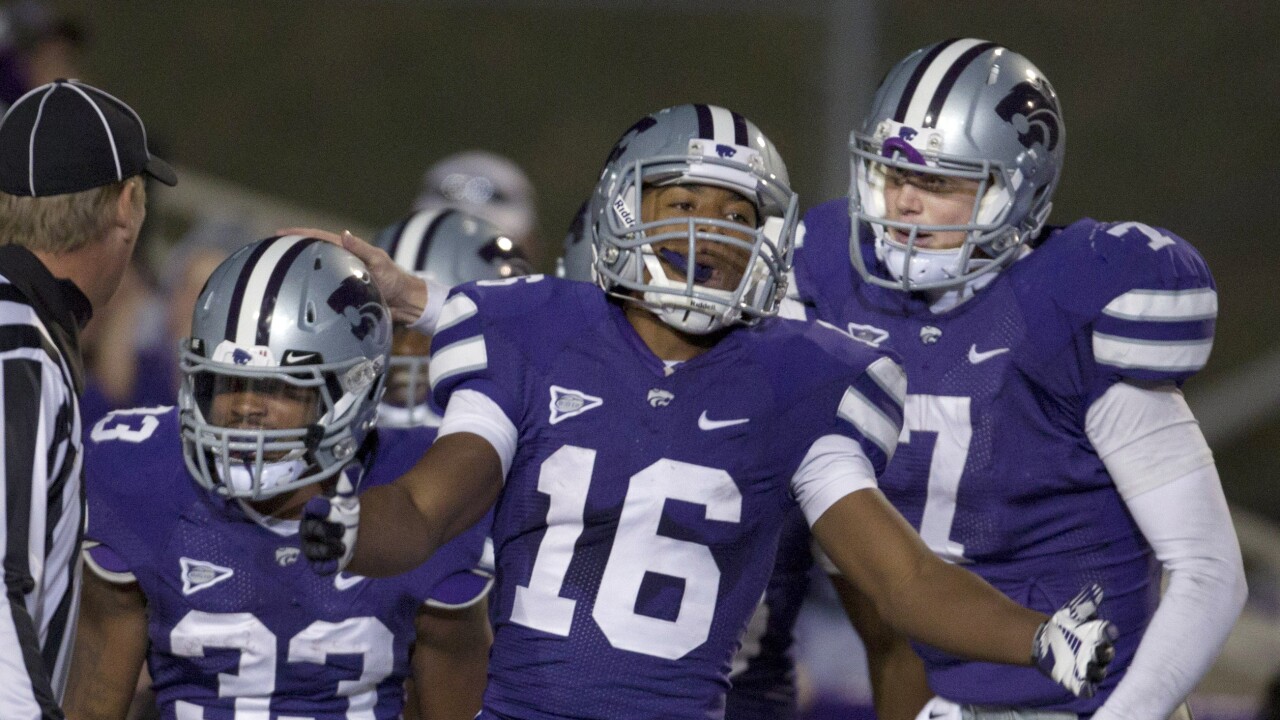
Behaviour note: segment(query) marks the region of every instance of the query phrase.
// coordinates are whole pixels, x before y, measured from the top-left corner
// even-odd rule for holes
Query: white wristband
[[[429,336],[433,335],[444,304],[449,293],[450,287],[427,277],[425,273],[414,273],[426,283],[428,292],[426,304],[420,317],[408,325],[410,329],[421,334]]]

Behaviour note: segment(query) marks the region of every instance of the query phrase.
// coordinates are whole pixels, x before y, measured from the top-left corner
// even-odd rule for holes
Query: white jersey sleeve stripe
[[[834,434],[821,437],[812,444],[791,480],[791,489],[811,527],[829,508],[846,495],[859,490],[877,487],[874,469],[871,462],[854,439],[843,435]]]
[[[459,374],[486,368],[488,364],[486,344],[483,336],[477,335],[457,341],[433,353],[429,365],[429,382],[434,389],[441,380]]]
[[[871,364],[867,371],[870,377],[901,407],[905,402],[907,390],[907,376],[902,367],[888,357],[883,357]]]
[[[1218,311],[1217,292],[1210,288],[1195,288],[1188,290],[1175,291],[1163,290],[1132,290],[1115,298],[1104,308],[1103,313],[1109,316],[1125,320],[1167,322],[1188,322],[1215,318]]]
[[[850,423],[865,437],[877,446],[890,459],[896,447],[899,430],[897,425],[869,400],[855,389],[850,387],[846,391],[840,402],[837,413],[839,417]]]
[[[439,333],[473,316],[478,312],[478,308],[472,299],[466,295],[459,293],[448,300],[441,311],[434,332]]]
[[[1196,371],[1202,368],[1208,360],[1213,344],[1213,338],[1189,341],[1158,341],[1127,338],[1093,332],[1092,345],[1095,358],[1099,363],[1121,368],[1139,368],[1160,371]]]
[[[504,480],[516,453],[518,433],[516,428],[497,403],[479,391],[466,389],[460,389],[451,394],[437,438],[460,432],[466,432],[478,435],[488,441],[498,455],[501,462]]]

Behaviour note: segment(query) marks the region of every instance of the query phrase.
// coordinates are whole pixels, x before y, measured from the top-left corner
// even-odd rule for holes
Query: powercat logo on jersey
[[[275,554],[275,559],[278,565],[282,567],[286,567],[294,564],[299,556],[300,552],[299,547],[287,546],[283,546],[276,549]]]
[[[179,560],[181,569],[182,589],[183,595],[190,595],[209,588],[231,577],[235,573],[232,569],[204,561],[181,557]]]
[[[674,394],[667,390],[655,388],[648,391],[647,400],[650,405],[655,408],[668,406],[674,398]]]
[[[601,406],[603,402],[602,398],[589,395],[580,391],[553,385],[550,388],[550,424],[555,425],[562,421]]]

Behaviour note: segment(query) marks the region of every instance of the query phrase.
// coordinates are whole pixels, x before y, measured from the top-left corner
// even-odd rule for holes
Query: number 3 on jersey
[[[964,546],[950,538],[955,515],[960,481],[964,471],[972,435],[970,412],[971,400],[967,397],[908,394],[904,406],[904,424],[899,443],[910,443],[914,432],[937,433],[929,471],[927,497],[921,519],[919,533],[931,550],[941,558],[954,563],[966,563],[970,561],[964,557]]]
[[[720,581],[719,569],[708,546],[657,534],[666,500],[673,499],[705,506],[707,520],[739,523],[742,499],[739,490],[726,471],[663,458],[630,477],[612,549],[601,579],[591,615],[613,647],[669,659],[680,658],[707,640],[716,605]],[[560,636],[569,636],[577,601],[559,596],[580,533],[597,451],[565,445],[545,460],[540,469],[538,490],[550,497],[546,532],[538,548],[528,586],[517,586],[511,619],[514,623]],[[680,608],[673,621],[635,613],[636,600],[647,571],[685,580]]]

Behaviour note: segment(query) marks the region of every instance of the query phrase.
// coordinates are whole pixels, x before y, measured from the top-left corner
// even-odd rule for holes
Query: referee
[[[4,593],[0,598],[0,719],[63,718],[59,705],[78,604],[79,545],[83,524],[79,396],[84,382],[77,335],[95,309],[106,306],[130,260],[145,213],[144,173],[172,186],[177,180],[171,167],[148,152],[144,124],[131,108],[102,90],[74,81],[59,80],[35,89],[16,101],[0,121],[0,436],[4,437],[0,468],[4,486],[0,501],[0,552],[3,558]]]

